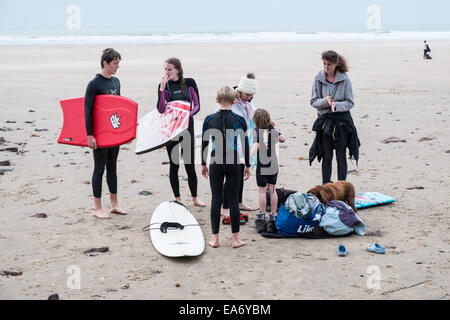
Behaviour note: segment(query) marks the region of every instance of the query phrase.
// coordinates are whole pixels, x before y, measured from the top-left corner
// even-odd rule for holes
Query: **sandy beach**
[[[223,84],[236,85],[241,77],[251,70],[257,75],[258,89],[254,99],[255,106],[269,110],[277,126],[288,138],[280,152],[280,170],[277,186],[306,192],[310,187],[321,183],[320,163],[314,161],[311,167],[306,159],[315,135],[311,128],[317,114],[309,103],[314,76],[322,68],[321,51],[332,49],[346,57],[349,63],[355,101],[352,114],[361,141],[359,171],[348,176],[358,192],[377,191],[393,196],[398,200],[392,204],[365,209],[358,212],[372,236],[353,236],[340,239],[265,239],[253,227],[255,212],[249,214],[251,220],[241,227],[241,237],[248,245],[238,249],[231,248],[231,227],[221,225],[219,249],[207,247],[201,257],[173,259],[160,255],[151,244],[149,233],[140,230],[149,224],[153,210],[163,201],[172,200],[165,148],[141,156],[134,153],[134,142],[121,147],[118,163],[119,199],[122,207],[130,213],[126,216],[115,215],[107,221],[94,218],[91,182],[93,166],[91,149],[58,144],[57,139],[63,124],[59,99],[83,96],[88,82],[99,72],[101,51],[108,46],[2,46],[0,52],[0,142],[0,162],[9,161],[11,166],[0,166],[6,170],[0,178],[0,299],[45,299],[58,292],[60,299],[264,299],[381,299],[450,299],[450,222],[449,218],[450,170],[450,88],[449,83],[450,41],[432,41],[433,60],[422,59],[422,42],[361,42],[249,44],[109,45],[121,52],[122,60],[117,76],[121,82],[121,94],[138,102],[139,118],[156,107],[158,84],[163,75],[163,61],[174,55],[181,59],[186,77],[193,77],[199,86],[201,109],[195,118],[196,135],[200,135],[201,124],[206,116],[214,111],[216,90]],[[207,203],[207,208],[194,207],[191,201],[184,168],[180,168],[181,196],[201,225],[207,242],[211,235],[209,214],[211,195],[208,181],[201,177],[198,164],[199,198]],[[244,202],[258,208],[257,188],[253,169],[251,178],[245,183]],[[388,248],[385,255],[365,252],[366,245],[375,241]],[[80,271],[80,289],[67,286],[74,269]],[[97,247],[109,247],[109,252],[90,255],[82,252]],[[349,253],[344,259],[336,254],[339,242],[347,246]],[[109,196],[105,180],[103,186],[103,206],[109,210]],[[387,144],[381,142],[388,137],[398,137],[407,141]],[[4,270],[16,270],[20,275],[1,275]],[[337,180],[334,161],[332,180]],[[47,218],[31,217],[44,212]],[[151,192],[149,196],[138,195],[142,191]],[[357,168],[349,161],[349,171]]]

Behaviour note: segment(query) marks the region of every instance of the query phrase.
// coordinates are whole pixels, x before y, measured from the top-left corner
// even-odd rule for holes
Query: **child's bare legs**
[[[266,191],[267,187],[258,187],[258,195],[260,212],[265,214],[266,210],[266,204],[267,206],[266,199]]]
[[[269,184],[268,183],[268,188],[270,197],[271,213],[272,214],[275,216],[277,215],[278,199],[277,194],[275,190],[275,185]]]
[[[111,216],[103,211],[102,207],[101,198],[98,198],[94,197],[94,203],[95,207],[94,216],[101,219],[110,219],[111,217]]]

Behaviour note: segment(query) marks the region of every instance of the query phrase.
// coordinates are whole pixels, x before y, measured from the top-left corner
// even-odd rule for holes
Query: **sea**
[[[96,30],[0,30],[0,46],[15,45],[72,45],[95,44],[173,44],[218,43],[284,43],[356,41],[423,41],[450,40],[450,27],[445,26],[436,30],[367,30],[331,32],[323,31],[272,31],[268,30],[259,32],[252,31],[248,32],[170,32],[146,30],[110,30],[106,31]]]

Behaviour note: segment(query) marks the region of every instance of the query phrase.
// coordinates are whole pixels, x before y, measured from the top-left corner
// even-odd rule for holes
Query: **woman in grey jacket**
[[[352,87],[350,79],[346,73],[348,70],[348,66],[344,58],[334,51],[330,50],[322,53],[322,57],[324,69],[319,72],[315,78],[312,89],[311,104],[317,111],[318,117],[313,126],[313,130],[316,131],[316,138],[310,150],[310,164],[317,155],[319,162],[323,156],[322,169],[322,180],[323,184],[327,183],[331,181],[333,154],[333,149],[336,149],[336,154],[338,174],[338,180],[346,180],[347,172],[346,147],[350,149],[350,156],[358,160],[359,141],[355,127],[350,112],[354,105]]]

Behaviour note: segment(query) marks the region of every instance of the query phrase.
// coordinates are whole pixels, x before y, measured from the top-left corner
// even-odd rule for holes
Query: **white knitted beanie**
[[[245,76],[243,76],[240,81],[238,86],[237,90],[247,94],[253,95],[256,93],[257,87],[257,83],[256,79],[250,79]]]

